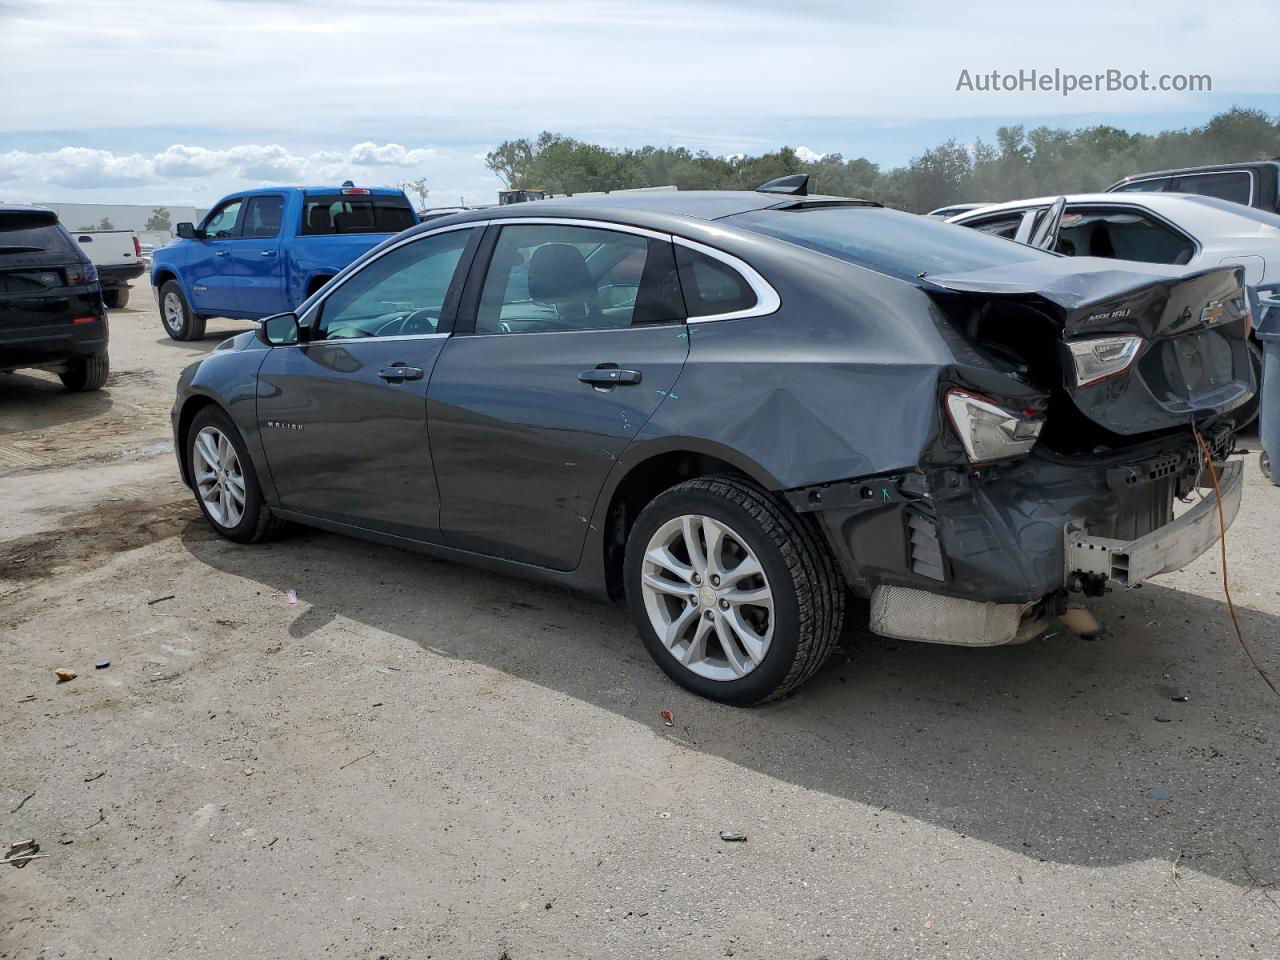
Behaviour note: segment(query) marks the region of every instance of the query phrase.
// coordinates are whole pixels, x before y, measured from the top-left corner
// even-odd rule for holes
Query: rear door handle
[[[229,251],[225,250],[215,251],[215,256],[220,257],[224,257],[229,256]]]
[[[424,372],[422,368],[397,364],[380,370],[378,376],[390,383],[400,383],[406,381],[423,379]]]
[[[620,369],[613,367],[599,367],[583,371],[578,374],[578,379],[582,382],[598,387],[607,386],[637,384],[641,382],[642,376],[640,370]]]
[[[275,256],[275,250],[260,250],[259,255],[263,257],[268,257]]]

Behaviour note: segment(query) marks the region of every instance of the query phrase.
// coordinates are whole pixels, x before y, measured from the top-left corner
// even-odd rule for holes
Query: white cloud
[[[799,160],[806,162],[816,162],[821,160],[826,155],[815,151],[806,146],[797,146],[794,151]]]

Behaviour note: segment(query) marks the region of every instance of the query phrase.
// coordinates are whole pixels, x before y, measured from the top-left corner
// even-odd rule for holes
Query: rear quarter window
[[[967,272],[1054,256],[1028,246],[932,218],[884,208],[866,207],[828,207],[792,210],[760,210],[725,218],[730,224],[780,239],[904,280],[914,280],[923,275]]]

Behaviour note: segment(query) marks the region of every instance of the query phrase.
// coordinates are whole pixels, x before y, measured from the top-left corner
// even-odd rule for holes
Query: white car
[[[1094,193],[1065,196],[1065,207],[1055,235],[1046,248],[1070,255],[1208,267],[1236,263],[1245,267],[1245,283],[1251,287],[1280,288],[1280,215],[1211,197],[1168,193]],[[991,205],[952,216],[948,221],[1025,243],[1030,241],[1035,227],[1057,197],[1041,197]]]
[[[1280,290],[1280,215],[1214,197],[1168,193],[1112,192],[1033,198],[986,206],[950,217],[947,221],[1068,255],[1206,267],[1237,263],[1244,267],[1246,285],[1262,297],[1274,299]],[[1045,223],[1045,214],[1060,200],[1065,201],[1059,223]],[[1250,340],[1257,375],[1261,374],[1261,350],[1257,341]],[[1242,410],[1244,424],[1252,420],[1257,412],[1256,399]]]

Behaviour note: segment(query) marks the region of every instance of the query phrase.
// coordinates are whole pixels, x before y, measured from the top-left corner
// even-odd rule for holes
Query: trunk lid
[[[1033,384],[1053,391],[1047,428],[1058,420],[1057,438],[1062,448],[1114,445],[1123,438],[1189,425],[1190,421],[1225,415],[1247,401],[1256,389],[1247,346],[1249,312],[1240,266],[1190,270],[1185,267],[1129,263],[1120,268],[1113,260],[1063,257],[950,276],[922,278],[922,284],[971,337],[1015,363]],[[1081,384],[1070,344],[1082,351],[1086,340],[1141,337],[1132,361],[1120,373]],[[1063,430],[1081,433],[1076,444],[1063,435]]]

